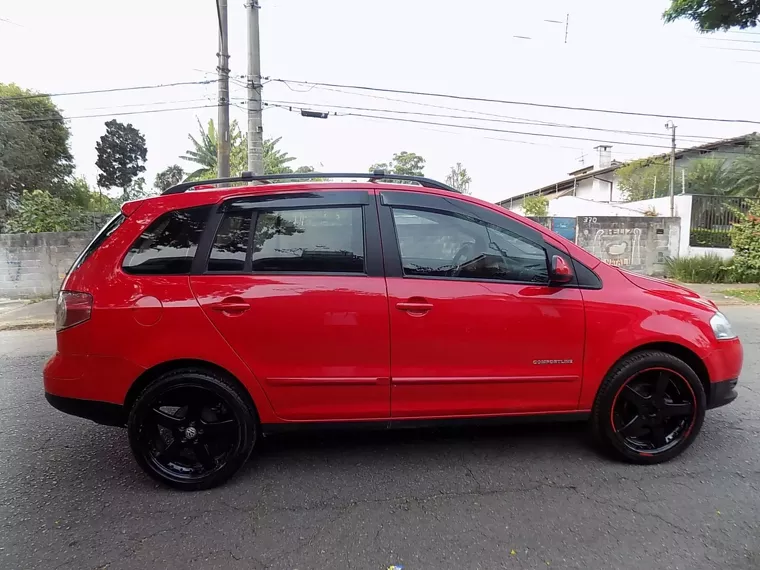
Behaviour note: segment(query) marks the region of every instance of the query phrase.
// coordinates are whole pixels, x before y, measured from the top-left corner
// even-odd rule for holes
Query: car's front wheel
[[[659,463],[672,459],[687,449],[697,436],[703,423],[706,406],[705,392],[698,376],[685,362],[670,354],[659,351],[643,351],[624,358],[611,370],[599,389],[592,413],[592,429],[596,438],[604,448],[618,457],[631,462],[645,464]]]
[[[131,448],[138,463],[152,477],[175,488],[190,491],[211,488],[229,479],[248,459],[256,441],[258,428],[255,410],[235,382],[221,375],[203,369],[185,368],[167,373],[150,383],[137,399],[129,414],[128,431]]]

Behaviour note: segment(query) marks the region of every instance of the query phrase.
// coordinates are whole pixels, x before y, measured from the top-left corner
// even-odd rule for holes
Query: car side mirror
[[[573,271],[571,266],[567,260],[563,257],[558,255],[553,255],[551,263],[550,280],[551,284],[563,284],[571,282],[573,279]]]

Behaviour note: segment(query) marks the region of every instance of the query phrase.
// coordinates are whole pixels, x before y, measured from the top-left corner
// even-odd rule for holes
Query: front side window
[[[133,274],[164,275],[178,275],[189,274],[194,256],[210,211],[210,205],[167,212],[156,219],[133,244],[123,262],[123,268],[125,272]]]
[[[260,211],[257,216],[253,238],[252,269],[256,272],[365,273],[364,237],[362,207],[313,208],[312,209]]]
[[[548,283],[547,255],[543,248],[521,237],[487,223],[433,211],[393,208],[393,214],[402,262],[404,276],[441,278],[445,277],[466,278],[478,280],[497,280],[536,283]]]

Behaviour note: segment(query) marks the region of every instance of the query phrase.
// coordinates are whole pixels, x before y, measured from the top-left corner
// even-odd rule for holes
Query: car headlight
[[[717,340],[724,340],[736,338],[737,335],[733,332],[731,325],[727,318],[721,312],[716,312],[710,320],[710,324]]]

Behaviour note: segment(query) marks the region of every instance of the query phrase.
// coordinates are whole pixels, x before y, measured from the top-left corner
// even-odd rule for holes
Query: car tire
[[[681,454],[691,445],[701,429],[706,409],[706,396],[702,383],[696,373],[683,361],[672,355],[661,351],[647,350],[627,356],[617,363],[610,371],[599,389],[591,414],[591,427],[594,437],[602,449],[619,459],[636,464],[654,464],[667,461]]]
[[[232,477],[249,458],[257,439],[259,428],[256,410],[245,391],[233,380],[219,373],[199,368],[183,368],[168,372],[151,382],[139,395],[130,410],[127,425],[130,445],[137,462],[147,474],[164,484],[183,491],[193,491],[207,489],[220,485]]]

